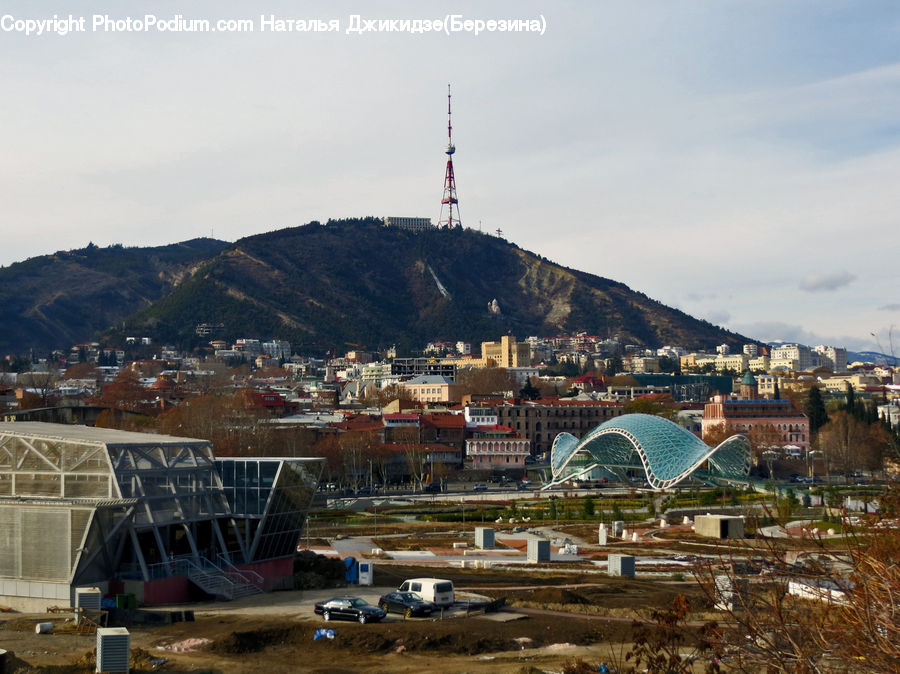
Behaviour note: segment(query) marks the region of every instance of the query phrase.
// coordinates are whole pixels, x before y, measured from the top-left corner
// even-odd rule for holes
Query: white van
[[[398,591],[406,591],[413,592],[421,596],[424,600],[432,602],[439,606],[448,606],[453,604],[455,600],[453,581],[434,578],[416,578],[404,581],[398,589]]]

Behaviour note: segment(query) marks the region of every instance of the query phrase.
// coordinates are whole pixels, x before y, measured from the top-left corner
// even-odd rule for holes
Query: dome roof
[[[591,431],[580,441],[570,434],[562,433],[555,439],[551,453],[551,466],[554,482],[561,481],[593,464],[613,471],[643,467],[648,482],[655,489],[666,489],[686,478],[708,460],[710,472],[727,479],[746,480],[750,466],[750,442],[742,435],[732,436],[713,448],[682,427],[662,417],[644,414],[628,414],[608,420]]]

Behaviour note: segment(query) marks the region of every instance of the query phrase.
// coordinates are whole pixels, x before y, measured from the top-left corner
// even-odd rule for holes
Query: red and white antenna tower
[[[445,226],[449,228],[461,226],[452,157],[455,152],[455,146],[452,140],[451,107],[450,85],[448,83],[448,143],[444,151],[448,157],[445,176],[441,210],[438,227]],[[447,205],[447,218],[444,218],[444,205]],[[456,212],[454,217],[454,206],[456,206]]]

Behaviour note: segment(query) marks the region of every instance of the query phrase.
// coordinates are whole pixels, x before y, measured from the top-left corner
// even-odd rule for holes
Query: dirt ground
[[[325,623],[311,611],[314,603],[338,594],[358,594],[374,604],[381,593],[397,586],[404,578],[435,575],[434,566],[382,564],[376,568],[375,587],[276,593],[227,602],[169,608],[194,610],[195,621],[156,626],[131,626],[132,671],[279,672],[418,672],[424,670],[454,672],[557,672],[578,659],[589,663],[622,662],[632,635],[632,622],[655,608],[667,608],[677,594],[686,594],[698,614],[706,610],[696,584],[656,580],[611,578],[562,565],[550,571],[477,570],[442,567],[438,575],[453,580],[461,597],[471,593],[488,599],[505,598],[508,606],[501,614],[437,620],[404,620],[392,615],[380,623],[361,625],[349,622]],[[0,648],[16,653],[7,663],[7,672],[94,672],[94,635],[74,634],[61,616],[0,614]],[[57,624],[53,634],[34,634],[34,623],[50,621]],[[170,650],[189,639],[198,646],[188,653]],[[318,629],[333,628],[336,637],[313,640]],[[446,533],[432,533],[430,538],[452,545]],[[421,540],[421,535],[408,537],[411,546]]]
[[[271,619],[238,614],[199,616],[195,622],[148,628],[131,628],[132,649],[140,656],[133,664],[133,672],[166,671],[187,671],[264,673],[297,671],[314,672],[417,672],[421,671],[520,672],[523,664],[559,672],[566,661],[578,657],[604,661],[609,644],[618,644],[630,634],[630,624],[550,613],[527,616],[510,622],[498,622],[482,617],[435,620],[394,621],[363,625],[351,622],[324,623],[320,618]],[[16,659],[6,672],[94,672],[94,636],[65,634],[35,635],[32,626],[36,617],[0,627],[0,645],[15,652]],[[187,639],[209,639],[209,645],[191,653],[174,653],[157,648]],[[318,629],[327,627],[335,632],[335,639],[313,639]],[[164,658],[169,661],[154,668],[152,660]]]
[[[644,608],[667,607],[675,595],[691,588],[645,580],[603,579],[562,572],[537,578],[533,575],[441,569],[441,575],[450,577],[458,586],[488,597],[506,597],[509,607],[499,614],[437,620],[425,619],[405,620],[392,614],[382,623],[324,622],[311,611],[314,602],[346,591],[324,590],[256,596],[233,602],[194,606],[195,622],[129,628],[134,659],[132,671],[252,673],[301,672],[507,672],[514,673],[561,672],[566,664],[579,659],[589,663],[622,662],[631,637],[636,604]],[[34,623],[49,620],[47,615],[0,614],[0,648],[15,652],[15,659],[7,665],[7,672],[93,673],[95,636],[66,633],[64,618],[51,619],[59,625],[53,634],[34,634]],[[423,568],[393,567],[380,588],[367,588],[370,600],[394,585],[391,577],[423,575]],[[182,653],[164,650],[186,640],[210,640],[196,651]],[[336,637],[313,640],[318,629],[333,628]],[[360,587],[351,592],[363,595]]]

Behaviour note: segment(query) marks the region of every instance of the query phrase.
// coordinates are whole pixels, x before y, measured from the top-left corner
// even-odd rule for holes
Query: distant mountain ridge
[[[750,340],[666,306],[615,281],[560,266],[497,237],[470,230],[437,229],[416,233],[383,226],[378,218],[367,218],[305,225],[244,238],[231,245],[201,239],[178,245],[196,253],[177,264],[157,262],[140,265],[134,252],[159,249],[121,249],[120,265],[129,265],[129,280],[116,293],[107,276],[95,280],[97,270],[82,259],[77,267],[86,282],[68,285],[65,317],[71,324],[55,346],[67,346],[103,331],[113,344],[126,335],[145,335],[186,348],[208,343],[210,337],[198,337],[194,330],[198,323],[223,324],[220,338],[277,338],[291,341],[295,351],[313,353],[357,348],[377,349],[396,344],[402,353],[437,339],[491,340],[508,333],[519,337],[579,332],[619,338],[626,343],[650,345],[679,344],[691,348],[711,348],[721,343],[736,347]],[[18,311],[30,317],[31,334],[40,337],[44,349],[62,318],[20,303]],[[25,287],[28,276],[14,266],[4,269],[7,295]],[[48,267],[72,265],[69,254],[59,254],[51,261],[19,263]],[[76,313],[70,309],[76,301],[82,307],[102,301],[105,311]],[[8,348],[27,341],[19,334],[1,347]],[[58,278],[65,274],[43,269],[41,278]],[[89,258],[94,252],[76,251],[75,258]],[[13,318],[4,305],[0,313],[7,321]],[[491,312],[488,306],[495,299],[500,313]],[[54,293],[45,286],[39,294],[45,297]]]
[[[134,312],[166,295],[198,265],[217,255],[229,243],[207,238],[199,238],[180,243],[156,247],[125,247],[118,245],[102,248],[92,245],[85,248],[36,257],[0,269],[0,323],[5,327],[0,333],[0,355],[22,353],[31,348],[41,357],[54,348],[64,348],[87,341]]]
[[[296,350],[313,352],[354,348],[376,349],[396,344],[403,352],[436,339],[490,340],[508,333],[520,336],[586,332],[641,344],[680,344],[709,347],[724,343],[736,346],[748,340],[659,303],[617,282],[563,267],[496,237],[469,230],[435,229],[417,233],[382,226],[380,219],[370,218],[300,226],[248,237],[235,243],[161,301],[129,319],[129,325],[151,329],[166,341],[183,341],[197,322],[224,323],[223,338],[228,340],[243,336],[279,336],[292,342]],[[489,312],[488,304],[497,299],[499,314]]]

